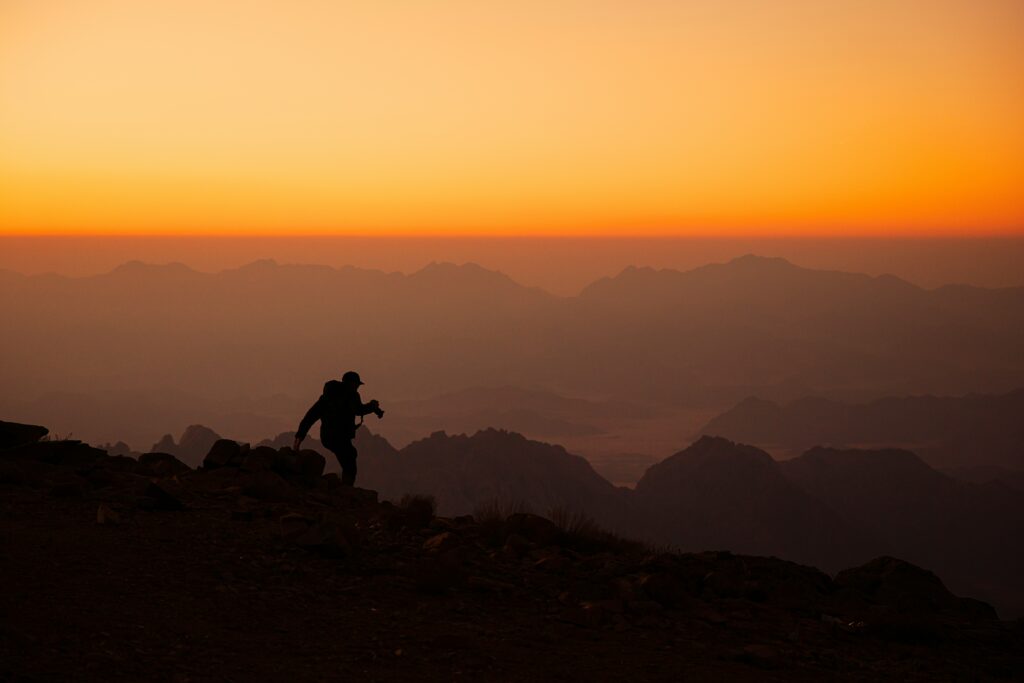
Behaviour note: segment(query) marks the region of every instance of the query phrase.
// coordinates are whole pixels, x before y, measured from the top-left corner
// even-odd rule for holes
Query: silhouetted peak
[[[723,461],[727,460],[740,462],[763,463],[774,463],[773,459],[765,452],[755,447],[737,443],[722,437],[707,435],[703,435],[689,447],[669,458],[671,460],[676,458],[693,463],[704,463],[715,460]]]
[[[766,257],[753,254],[746,254],[735,258],[723,265],[728,267],[753,271],[754,270],[765,272],[772,271],[800,269],[798,267],[783,257]]]
[[[478,431],[471,435],[463,434],[449,434],[443,430],[434,431],[426,438],[414,443],[434,442],[432,443],[458,442],[470,444],[486,444],[490,446],[499,446],[504,445],[517,446],[530,441],[524,436],[516,432],[488,427]]]
[[[269,258],[264,259],[260,259],[244,265],[237,269],[240,271],[245,272],[267,271],[278,268],[279,264],[276,260]]]
[[[220,437],[215,431],[203,425],[195,424],[187,427],[183,433],[179,443],[184,443],[188,441],[194,441],[200,439],[219,439]]]
[[[921,458],[911,451],[903,449],[844,449],[816,446],[790,462],[796,465],[803,463],[812,463],[823,464],[831,468],[855,468],[887,473],[891,475],[898,472],[909,473],[930,473],[943,476],[924,462]]]
[[[156,264],[146,263],[139,260],[131,260],[120,265],[113,269],[109,274],[126,275],[158,274],[162,275],[171,274],[189,274],[198,272],[184,264],[179,262],[172,262],[164,264]]]
[[[519,284],[503,273],[485,268],[475,263],[469,262],[461,264],[456,264],[449,262],[432,262],[408,276],[414,282],[436,286],[475,287],[486,286],[508,288],[522,288]]]
[[[775,470],[775,463],[769,454],[755,447],[737,443],[721,437],[704,435],[685,449],[650,467],[639,481],[635,489],[639,492],[671,486],[673,482],[685,480],[690,483],[703,479],[728,482],[742,486],[753,477],[780,476]]]
[[[431,262],[418,271],[414,272],[410,277],[430,277],[435,278],[469,276],[474,277],[491,277],[496,276],[507,277],[497,271],[492,271],[472,262],[460,264],[449,262]]]

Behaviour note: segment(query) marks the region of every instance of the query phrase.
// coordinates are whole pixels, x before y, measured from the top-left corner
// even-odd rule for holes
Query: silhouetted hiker
[[[352,442],[363,416],[374,412],[381,419],[384,413],[375,399],[363,405],[357,388],[364,383],[355,371],[348,371],[343,376],[341,381],[331,380],[324,385],[323,394],[307,412],[301,421],[294,441],[294,450],[299,450],[301,443],[316,420],[321,420],[321,441],[325,447],[334,453],[342,469],[342,483],[350,486],[354,484],[357,471],[357,451]],[[358,416],[359,424],[355,423]]]

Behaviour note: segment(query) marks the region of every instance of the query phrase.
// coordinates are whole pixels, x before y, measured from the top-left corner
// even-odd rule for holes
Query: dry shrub
[[[416,528],[424,528],[430,524],[436,512],[436,500],[432,495],[416,494],[406,494],[401,499],[398,506],[402,520],[409,526]]]
[[[482,538],[491,545],[496,546],[504,543],[504,530],[506,520],[513,514],[530,512],[529,507],[524,500],[510,501],[503,501],[496,499],[481,502],[474,510],[473,517],[479,527]]]
[[[638,541],[627,539],[604,529],[591,517],[583,512],[557,507],[549,511],[549,517],[562,533],[562,544],[566,547],[582,552],[594,552],[609,551],[623,553],[643,552],[647,549],[644,544]]]

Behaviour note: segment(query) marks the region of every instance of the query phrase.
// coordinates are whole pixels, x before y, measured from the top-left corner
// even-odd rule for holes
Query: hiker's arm
[[[379,404],[377,400],[372,400],[368,403],[364,404],[357,393],[354,402],[354,414],[360,416],[364,416],[372,413],[379,408]]]
[[[298,450],[299,446],[306,436],[309,430],[315,422],[321,418],[323,406],[322,399],[318,399],[309,409],[301,421],[295,437],[294,445],[294,449]]]

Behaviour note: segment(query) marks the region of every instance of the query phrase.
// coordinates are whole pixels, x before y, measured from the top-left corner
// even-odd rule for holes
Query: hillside
[[[881,445],[911,449],[936,468],[1002,467],[1011,470],[1024,471],[1024,396],[1024,388],[1003,394],[954,397],[924,396],[888,397],[865,403],[847,403],[820,398],[803,398],[784,405],[751,397],[711,420],[700,432],[797,453],[815,445],[827,444],[838,448]]]
[[[396,503],[409,493],[434,495],[442,515],[466,515],[496,505],[546,514],[555,511],[586,514],[604,527],[628,536],[689,551],[723,550],[776,556],[833,571],[881,555],[895,555],[937,570],[955,590],[986,598],[1007,615],[1024,615],[1024,596],[1016,577],[1024,571],[1024,557],[1013,540],[1024,534],[1024,505],[1017,491],[997,483],[981,485],[960,481],[932,468],[910,452],[897,450],[842,451],[817,447],[790,461],[778,462],[758,448],[708,436],[648,469],[634,490],[614,487],[581,458],[560,447],[499,430],[484,430],[472,435],[449,435],[441,432],[397,450],[385,439],[365,428],[358,430],[359,484],[379,491],[381,498]],[[335,458],[311,437],[304,444],[325,458],[327,472],[339,473]],[[279,449],[290,447],[294,434],[288,431],[256,445]],[[195,425],[182,436],[182,444],[199,434],[208,441],[220,437]],[[187,461],[197,466],[202,458]]]
[[[704,437],[688,448],[651,467],[635,487],[635,498],[650,531],[650,537],[686,549],[728,549],[738,552],[775,555],[833,570],[868,558],[865,540],[859,532],[845,523],[825,504],[807,495],[785,478],[771,457],[759,449],[718,438]]]
[[[9,679],[141,680],[310,679],[345,677],[430,680],[625,680],[930,680],[956,678],[991,680],[1024,675],[1024,634],[1018,625],[1000,622],[987,604],[951,595],[933,573],[892,558],[881,558],[830,577],[811,568],[768,558],[718,553],[666,554],[598,533],[559,528],[544,518],[523,514],[485,518],[435,516],[419,501],[400,507],[378,502],[373,491],[340,488],[317,454],[215,443],[202,470],[191,470],[171,456],[112,457],[77,441],[39,441],[42,431],[4,423],[0,433],[0,466],[6,550],[0,556],[5,585],[0,604],[5,617],[0,646],[0,674]]]
[[[999,484],[976,484],[961,482],[929,467],[913,453],[897,450],[846,450],[814,448],[797,458],[779,464],[786,477],[807,494],[824,503],[850,525],[864,532],[866,538],[872,539],[869,553],[896,552],[904,559],[941,570],[943,577],[959,590],[998,602],[1011,614],[1024,614],[1024,594],[1018,577],[1024,575],[1024,548],[1011,539],[1024,538],[1024,501],[1019,492]]]

